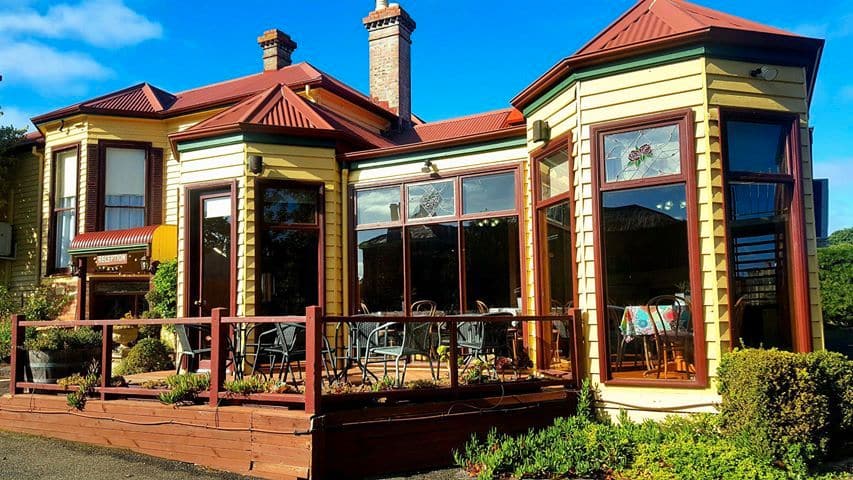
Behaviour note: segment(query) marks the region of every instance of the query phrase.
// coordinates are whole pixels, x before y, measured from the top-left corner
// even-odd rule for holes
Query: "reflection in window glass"
[[[736,221],[762,219],[788,215],[790,201],[787,185],[779,183],[753,183],[729,182],[729,214],[732,220]]]
[[[319,234],[318,230],[264,230],[262,234],[259,268],[260,272],[260,294],[257,309],[259,315],[303,315],[307,306],[318,305],[318,257]]]
[[[568,201],[564,201],[540,211],[541,228],[546,237],[541,245],[544,250],[542,257],[546,263],[542,266],[548,268],[542,295],[550,301],[550,313],[559,314],[568,313],[572,307],[573,301],[573,282],[571,265],[574,260],[574,251],[571,240],[570,206]]]
[[[77,149],[72,149],[56,154],[54,170],[56,177],[54,181],[54,250],[54,268],[61,269],[68,268],[71,261],[68,249],[75,234],[76,226],[77,180]]]
[[[106,148],[105,171],[104,230],[117,230],[145,226],[146,151],[142,149],[115,148]]]
[[[407,186],[408,216],[409,219],[416,219],[446,216],[450,216],[455,214],[455,201],[454,182],[450,180],[446,181],[434,182]]]
[[[459,286],[458,223],[443,223],[406,227],[410,251],[411,301],[428,300],[436,302],[438,309],[450,314],[459,312]]]
[[[765,123],[738,121],[727,121],[726,126],[728,169],[735,172],[768,173],[787,173],[787,163],[786,146],[790,129],[788,125],[773,123]]]
[[[315,224],[317,220],[318,192],[317,187],[264,187],[263,192],[263,221],[267,224]]]
[[[400,220],[400,188],[396,186],[395,187],[356,191],[357,217],[357,224],[361,225],[378,223],[395,222]]]
[[[611,371],[615,378],[678,380],[692,379],[695,374],[692,344],[692,324],[689,308],[675,315],[664,308],[658,316],[650,315],[645,306],[653,298],[660,295],[678,296],[689,300],[689,263],[685,185],[672,185],[602,193],[602,221],[607,301]],[[657,339],[678,350],[679,359],[671,367],[672,357],[666,359],[652,348]],[[655,371],[649,374],[649,366],[645,362],[646,355],[650,356],[654,369],[668,367],[668,374],[664,376]],[[675,335],[674,340],[670,341],[662,335]]]
[[[465,245],[465,275],[467,307],[468,312],[477,312],[477,301],[483,302],[488,308],[520,308],[521,291],[520,289],[518,217],[503,217],[462,222]]]
[[[570,185],[569,162],[569,158],[567,149],[563,149],[540,160],[539,161],[540,187],[540,199],[543,200],[569,192]]]
[[[670,125],[604,135],[604,158],[606,181],[611,182],[634,180],[669,175],[679,174],[681,170],[681,157],[678,125]]]
[[[508,210],[515,209],[515,173],[509,172],[500,174],[465,178],[462,179],[462,186],[463,214],[469,214]]]
[[[368,230],[357,232],[357,251],[358,299],[359,305],[364,305],[369,312],[388,312],[401,311],[403,303],[403,255],[402,228]]]

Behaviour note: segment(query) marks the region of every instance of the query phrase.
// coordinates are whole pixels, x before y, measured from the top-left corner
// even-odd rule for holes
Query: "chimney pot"
[[[278,29],[271,29],[264,32],[257,40],[258,44],[263,49],[263,61],[264,71],[274,71],[292,64],[291,56],[297,47],[297,43],[292,40],[290,36]]]
[[[376,2],[376,6],[375,10],[378,11],[383,9],[388,8],[389,4],[388,0],[377,0]]]

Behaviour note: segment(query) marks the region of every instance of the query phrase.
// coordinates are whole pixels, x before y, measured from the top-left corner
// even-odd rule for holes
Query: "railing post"
[[[448,369],[450,377],[451,388],[454,398],[458,395],[459,380],[458,375],[458,325],[457,320],[453,319],[448,322],[450,339],[449,337],[449,354],[448,361],[450,364]]]
[[[324,328],[322,309],[318,306],[311,306],[306,309],[306,361],[305,384],[305,413],[316,414],[320,413],[321,407],[323,359],[323,346],[322,341]]]
[[[113,343],[112,339],[113,327],[112,325],[104,325],[102,328],[102,341],[101,364],[101,382],[100,380],[101,391],[100,396],[101,400],[106,400],[107,396],[104,389],[110,386],[110,383],[112,375],[112,357]]]
[[[224,344],[225,340],[222,330],[222,325],[221,320],[226,312],[226,308],[213,308],[211,318],[211,355],[209,399],[210,406],[214,407],[218,406],[219,398],[219,394],[222,388],[225,375],[225,366],[227,362],[223,356],[228,354]]]
[[[20,326],[20,322],[24,320],[24,316],[19,314],[15,314],[11,316],[10,378],[10,394],[14,396],[18,391],[17,384],[21,376],[22,368],[24,364],[21,357],[23,352],[22,345],[25,338],[25,327]]]

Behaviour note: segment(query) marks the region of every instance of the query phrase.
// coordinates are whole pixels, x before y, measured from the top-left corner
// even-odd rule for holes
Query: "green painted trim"
[[[134,244],[132,245],[126,245],[110,247],[81,249],[75,250],[69,250],[69,254],[74,255],[84,255],[115,252],[128,252],[138,250],[143,250],[148,248],[149,244]]]
[[[177,149],[179,153],[182,153],[212,148],[242,143],[244,140],[242,134],[236,134],[211,138],[181,142],[177,143]]]
[[[243,143],[256,143],[267,144],[335,148],[335,140],[325,139],[304,138],[280,135],[259,133],[241,133],[197,140],[186,141],[178,143],[177,148],[178,152],[182,153],[212,148]]]
[[[434,150],[414,152],[409,154],[402,154],[376,159],[352,162],[350,165],[351,171],[362,169],[391,166],[425,161],[438,159],[512,148],[522,146],[526,146],[527,140],[526,136],[523,137],[507,139],[499,141]]]
[[[562,93],[577,81],[603,77],[676,62],[699,57],[705,55],[707,50],[704,46],[690,48],[673,51],[611,63],[605,65],[593,67],[575,72],[550,89],[525,108],[523,112],[524,116],[528,117],[537,111],[554,98]]]

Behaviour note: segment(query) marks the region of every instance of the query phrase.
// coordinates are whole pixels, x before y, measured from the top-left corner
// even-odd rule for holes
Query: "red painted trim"
[[[687,108],[592,126],[590,130],[593,202],[594,252],[596,271],[596,300],[600,374],[606,385],[707,388],[708,383],[707,358],[704,324],[704,310],[698,208],[698,190],[696,176],[695,133],[694,114],[692,109]],[[610,368],[610,352],[608,328],[605,257],[606,247],[603,243],[601,205],[601,196],[604,191],[673,184],[684,184],[686,194],[689,267],[689,279],[691,287],[691,315],[693,323],[695,380],[689,381],[667,380],[629,380],[612,378]],[[603,160],[600,154],[603,150],[604,135],[626,130],[651,127],[678,123],[679,127],[681,158],[681,174],[656,178],[646,181],[612,182],[605,187]]]
[[[81,142],[54,146],[51,150],[51,170],[50,181],[48,237],[48,248],[47,263],[45,271],[47,276],[66,276],[71,274],[70,268],[59,268],[55,267],[56,255],[56,237],[55,239],[56,229],[55,225],[56,217],[55,198],[56,192],[56,162],[57,154],[68,151],[75,148],[77,152],[76,161],[76,170],[77,180],[75,183],[75,210],[74,230],[71,241],[79,231],[80,195],[80,165],[82,157],[81,151],[82,147]]]
[[[110,148],[133,149],[144,150],[145,157],[144,218],[145,225],[150,225],[151,212],[150,210],[151,188],[151,152],[152,146],[151,142],[129,141],[99,140],[97,144],[99,151],[99,156],[98,160],[100,164],[97,193],[97,203],[98,215],[97,230],[102,231],[105,227],[105,188],[106,190],[107,165],[106,150]]]

